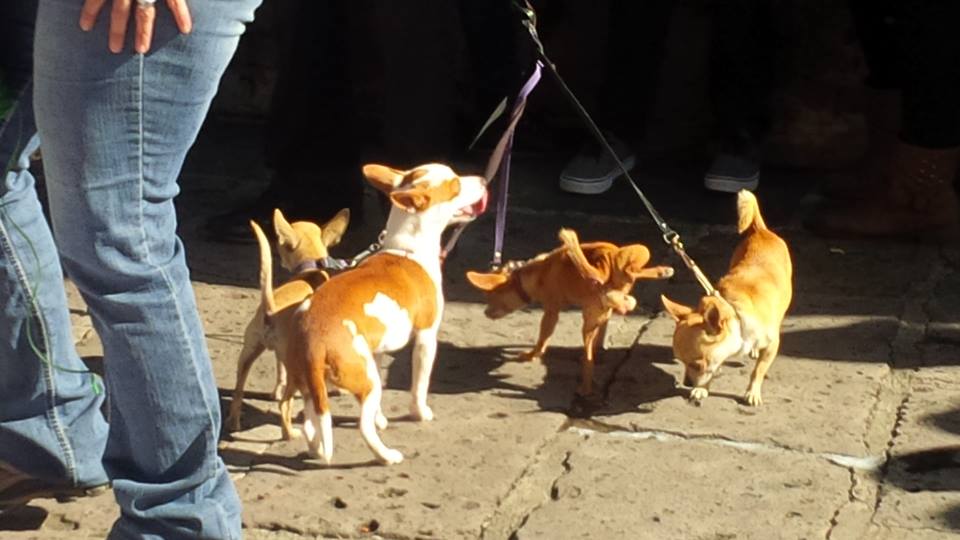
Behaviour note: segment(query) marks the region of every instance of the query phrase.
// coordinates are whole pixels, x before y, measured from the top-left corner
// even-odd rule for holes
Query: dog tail
[[[603,274],[589,262],[581,248],[576,232],[570,229],[562,228],[558,234],[559,240],[563,243],[567,253],[581,277],[599,284],[604,282]]]
[[[760,230],[766,230],[767,227],[760,212],[758,201],[755,195],[749,191],[745,190],[740,190],[737,199],[738,221],[738,233],[743,234],[747,229]]]
[[[250,223],[258,242],[260,255],[260,285],[262,297],[262,303],[265,307],[266,315],[271,316],[277,313],[278,310],[273,291],[272,277],[273,263],[270,245],[262,229],[255,221],[251,220]]]

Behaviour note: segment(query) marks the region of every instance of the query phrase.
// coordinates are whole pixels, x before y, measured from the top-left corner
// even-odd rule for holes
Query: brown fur
[[[269,243],[263,231],[254,221],[250,223],[257,240],[260,252],[260,268],[261,302],[246,328],[238,363],[237,379],[227,421],[227,430],[236,431],[241,428],[242,405],[245,383],[254,362],[265,350],[274,350],[277,363],[277,379],[273,394],[280,402],[282,437],[288,440],[297,435],[292,426],[291,402],[293,395],[287,393],[287,344],[292,318],[297,306],[312,294],[329,276],[322,270],[307,271],[297,275],[275,289],[272,284],[272,256]],[[316,261],[328,256],[327,248],[339,242],[349,222],[349,209],[342,210],[323,227],[304,221],[289,223],[278,208],[274,213],[274,226],[278,239],[277,244],[282,266],[288,270],[293,270],[306,261]]]
[[[781,323],[792,300],[792,263],[788,247],[780,237],[768,229],[762,218],[756,198],[749,192],[741,191],[738,197],[738,229],[743,238],[734,251],[728,272],[717,284],[718,296],[704,296],[695,310],[662,297],[664,307],[677,322],[673,340],[674,355],[685,367],[685,382],[695,387],[691,395],[696,400],[707,396],[710,381],[725,359],[744,353],[757,360],[745,397],[747,403],[756,407],[762,403],[761,387],[767,371],[775,358],[779,348]]]
[[[542,357],[559,318],[560,310],[570,306],[578,306],[582,310],[584,352],[579,393],[586,396],[592,393],[593,366],[596,346],[602,345],[608,321],[614,311],[624,314],[635,307],[637,301],[629,294],[637,279],[663,279],[673,275],[672,267],[645,267],[650,258],[649,250],[640,244],[621,247],[605,242],[579,243],[575,232],[564,229],[558,234],[564,246],[539,256],[512,272],[481,273],[468,271],[467,277],[471,284],[485,292],[488,306],[485,312],[488,317],[498,319],[527,305],[528,301],[540,303],[544,310],[537,343],[533,349],[520,357],[526,360],[532,360]]]
[[[427,385],[436,350],[436,334],[442,314],[442,292],[440,288],[440,234],[445,226],[457,219],[472,219],[474,205],[486,199],[485,181],[478,177],[459,177],[445,165],[429,164],[407,171],[401,171],[380,165],[365,165],[363,174],[372,185],[388,194],[393,205],[387,224],[383,250],[365,260],[356,268],[333,277],[299,307],[289,343],[287,362],[290,373],[290,389],[298,388],[305,397],[305,433],[311,454],[320,455],[328,462],[332,457],[332,430],[322,428],[331,421],[325,386],[329,382],[353,394],[361,403],[360,430],[366,443],[383,463],[399,463],[403,458],[402,454],[383,445],[375,428],[383,429],[387,422],[380,409],[381,391],[379,374],[372,355],[399,349],[415,335],[413,404],[410,409],[416,418],[429,421],[434,416],[426,403]],[[320,437],[310,431],[318,424]]]

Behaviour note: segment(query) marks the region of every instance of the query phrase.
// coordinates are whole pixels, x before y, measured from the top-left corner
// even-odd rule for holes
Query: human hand
[[[114,54],[122,51],[126,33],[131,13],[132,4],[135,4],[135,37],[134,48],[137,53],[144,54],[149,50],[152,39],[156,16],[155,0],[113,0],[110,16],[109,48]],[[190,32],[192,28],[192,21],[186,0],[166,0],[166,4],[173,14],[178,29],[185,34]],[[85,0],[83,6],[79,23],[82,30],[89,31],[93,28],[97,17],[105,4],[107,0]]]

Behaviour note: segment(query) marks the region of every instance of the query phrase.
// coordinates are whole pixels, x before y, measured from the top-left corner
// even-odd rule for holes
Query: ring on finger
[[[156,0],[136,0],[137,7],[140,9],[146,9],[154,7]]]

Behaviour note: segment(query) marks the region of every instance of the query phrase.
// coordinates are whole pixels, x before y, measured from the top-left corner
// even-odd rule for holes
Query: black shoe
[[[66,502],[78,498],[99,495],[109,490],[111,485],[107,482],[85,486],[74,486],[64,482],[52,482],[27,475],[4,467],[0,467],[0,513],[5,509],[23,505],[35,499],[55,499],[59,502]]]

